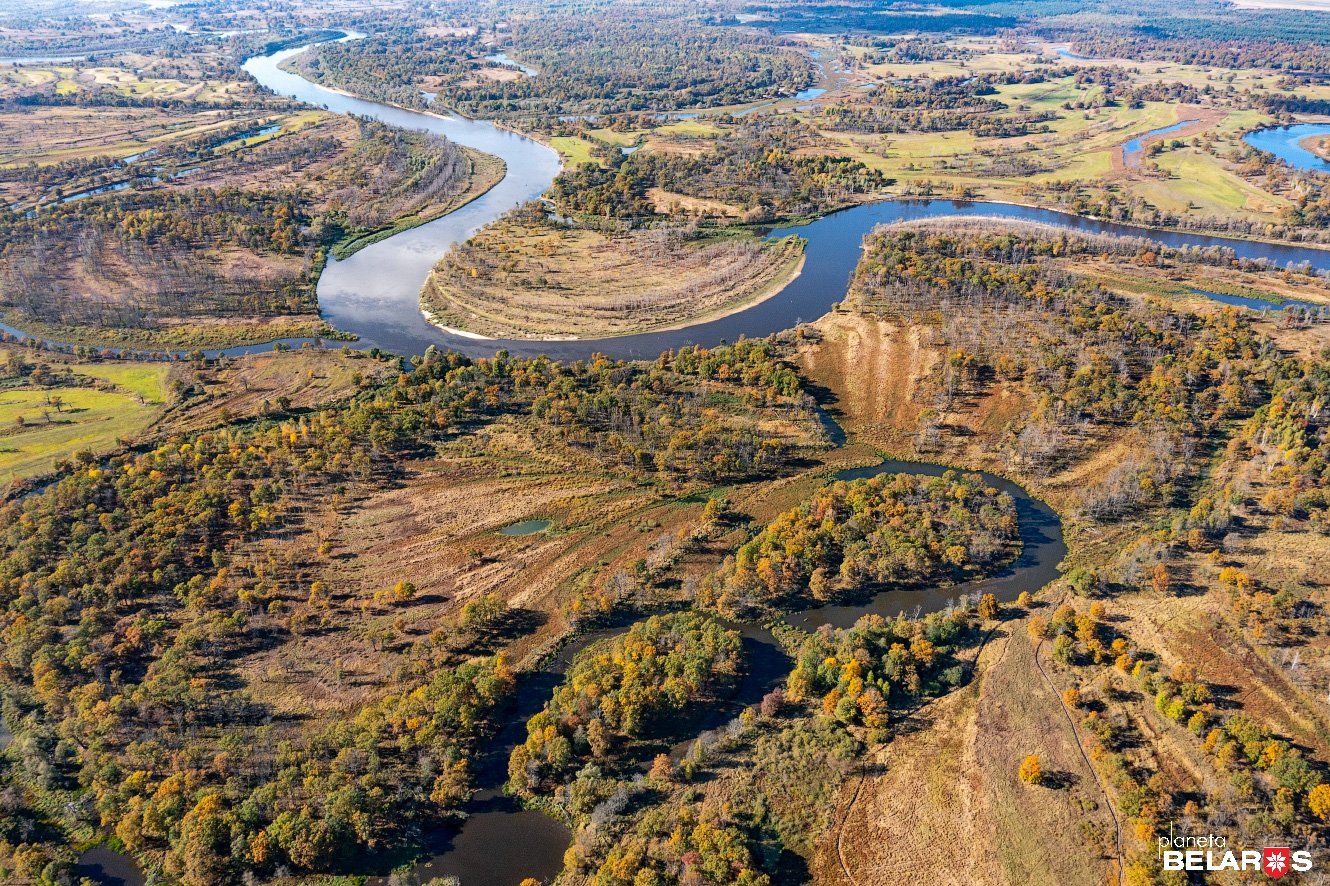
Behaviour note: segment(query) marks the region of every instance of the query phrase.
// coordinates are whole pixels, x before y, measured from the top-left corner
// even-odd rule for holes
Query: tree
[[[978,608],[978,612],[981,618],[991,620],[997,618],[1000,612],[1000,607],[994,594],[990,593],[986,593],[982,595]]]
[[[661,753],[656,755],[648,773],[648,778],[652,781],[663,784],[673,782],[676,773],[674,764],[668,754]]]
[[[487,594],[475,600],[470,601],[463,606],[461,616],[461,624],[462,628],[480,630],[489,626],[499,618],[507,610],[507,604],[502,598],[495,594]]]
[[[234,820],[225,810],[217,794],[210,793],[203,796],[189,813],[185,815],[180,825],[181,833],[176,847],[182,864],[179,872],[183,881],[191,886],[218,886],[231,880],[229,865],[231,824]]]
[[[1309,811],[1319,820],[1323,822],[1330,818],[1330,784],[1322,784],[1316,786],[1308,793],[1307,802]]]
[[[1151,573],[1151,587],[1158,594],[1165,595],[1169,593],[1171,586],[1171,575],[1166,565],[1162,564],[1156,564]]]
[[[586,731],[587,742],[593,757],[598,759],[606,756],[610,748],[610,738],[605,728],[604,722],[599,719],[593,719],[587,724]]]
[[[1018,772],[1018,776],[1023,783],[1030,785],[1037,785],[1041,783],[1043,778],[1043,774],[1039,758],[1035,755],[1029,755],[1024,758],[1019,767]]]

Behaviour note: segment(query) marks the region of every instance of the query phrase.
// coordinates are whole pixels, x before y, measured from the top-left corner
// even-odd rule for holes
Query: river
[[[468,807],[468,818],[461,826],[434,833],[427,848],[430,857],[412,870],[419,883],[433,877],[458,876],[464,886],[515,886],[528,876],[548,882],[563,868],[563,855],[573,836],[564,825],[545,815],[524,809],[502,793],[510,750],[526,738],[525,721],[540,711],[578,652],[627,630],[627,623],[586,633],[565,646],[538,671],[521,677],[514,702],[504,714],[504,723],[477,767],[478,796]],[[864,615],[925,614],[943,609],[966,594],[972,600],[987,592],[1008,603],[1024,591],[1035,592],[1058,576],[1058,566],[1067,553],[1059,517],[1047,504],[1032,497],[1017,483],[980,471],[988,483],[1014,497],[1022,549],[1013,561],[990,576],[950,587],[882,591],[859,605],[813,607],[784,615],[787,622],[810,631],[824,624],[847,628]],[[693,725],[694,734],[717,729],[782,683],[792,664],[769,630],[755,624],[725,623],[740,633],[744,647],[746,672],[735,693],[726,702],[702,714]],[[835,477],[847,480],[894,472],[938,477],[948,469],[942,465],[886,460],[871,466],[840,471]],[[680,758],[693,740],[677,741],[670,749],[671,757]],[[386,878],[372,879],[371,886],[386,886]],[[650,760],[644,757],[636,762],[644,767]]]
[[[349,96],[314,84],[278,66],[307,47],[296,47],[245,62],[244,69],[272,91],[341,113],[371,117],[395,126],[437,132],[459,143],[503,158],[508,175],[485,195],[453,213],[371,245],[340,262],[330,261],[318,284],[320,311],[331,326],[360,335],[359,347],[376,347],[403,355],[421,354],[430,344],[476,356],[491,356],[499,347],[520,355],[546,354],[559,359],[578,359],[597,352],[618,358],[653,358],[663,351],[689,344],[711,345],[743,337],[762,337],[823,315],[843,295],[859,256],[862,237],[876,225],[922,218],[973,216],[1035,221],[1084,232],[1148,237],[1170,246],[1231,247],[1241,258],[1267,257],[1280,264],[1306,261],[1319,268],[1330,268],[1330,253],[1317,249],[1187,233],[1160,231],[1093,220],[1052,210],[1001,203],[930,200],[877,202],[843,210],[802,226],[777,229],[771,237],[796,233],[808,240],[803,273],[775,296],[730,316],[680,329],[595,340],[561,341],[492,340],[448,333],[426,321],[419,309],[419,293],[433,265],[452,246],[514,206],[543,194],[561,168],[556,153],[546,146],[488,123],[454,116],[408,110]],[[261,350],[269,346],[229,348],[225,353],[238,354]],[[363,36],[352,33],[341,39],[352,40]]]
[[[776,295],[732,315],[680,329],[592,340],[554,341],[480,339],[447,333],[424,320],[419,308],[419,292],[434,261],[460,236],[468,236],[479,224],[469,212],[467,220],[449,224],[452,215],[372,245],[343,262],[329,264],[318,284],[321,313],[336,327],[360,335],[359,347],[376,347],[403,355],[419,354],[432,344],[476,357],[490,356],[501,347],[516,355],[546,354],[557,359],[581,359],[595,352],[622,359],[651,359],[666,350],[693,344],[710,346],[742,337],[763,337],[818,318],[844,297],[852,274],[860,258],[862,237],[881,224],[930,218],[975,217],[1032,221],[1086,233],[1145,237],[1172,247],[1226,247],[1245,259],[1267,258],[1279,264],[1308,262],[1314,268],[1330,269],[1330,252],[1319,249],[1180,232],[1154,230],[1096,220],[1052,210],[1003,203],[936,200],[891,200],[861,205],[824,216],[808,224],[774,229],[769,236],[799,235],[806,240],[803,272]],[[263,350],[264,345],[229,349],[230,355]],[[396,242],[415,233],[410,243]],[[399,254],[401,263],[389,263]]]
[[[1330,124],[1320,123],[1303,123],[1259,129],[1244,135],[1244,141],[1255,148],[1272,154],[1293,168],[1330,173],[1330,162],[1311,151],[1304,144],[1307,140],[1318,137],[1330,136]]]
[[[488,123],[448,114],[407,110],[342,94],[280,69],[282,63],[308,48],[300,46],[246,61],[243,69],[273,92],[339,113],[373,118],[394,126],[437,133],[455,142],[501,158],[507,166],[506,176],[485,194],[448,215],[369,245],[340,262],[330,259],[318,283],[318,297],[322,316],[336,328],[361,333],[363,343],[406,355],[421,352],[441,334],[420,315],[419,291],[434,264],[450,245],[468,239],[476,230],[509,210],[542,194],[561,169],[557,153],[551,148]],[[358,39],[361,35],[352,33],[342,40]]]
[[[842,298],[859,257],[862,237],[878,225],[926,218],[975,217],[1032,221],[1087,233],[1145,237],[1172,247],[1227,247],[1243,258],[1266,258],[1278,264],[1306,262],[1317,269],[1330,269],[1330,252],[1314,248],[1139,227],[1096,220],[1048,209],[1004,203],[939,200],[886,200],[841,210],[804,225],[777,228],[770,237],[798,234],[807,241],[803,272],[776,295],[731,315],[679,329],[600,339],[549,341],[489,339],[447,332],[427,321],[420,311],[419,294],[433,265],[452,246],[514,207],[542,195],[561,169],[557,153],[541,143],[485,122],[454,115],[409,110],[346,95],[280,69],[281,64],[309,47],[299,46],[247,60],[243,69],[273,92],[337,112],[373,118],[395,126],[438,133],[463,145],[501,157],[508,169],[504,178],[483,196],[443,217],[372,244],[341,261],[330,259],[316,286],[321,315],[335,328],[358,335],[357,348],[377,348],[405,356],[420,354],[431,345],[477,357],[490,356],[501,347],[516,355],[577,359],[599,352],[611,357],[651,359],[666,350],[694,344],[709,346],[743,337],[763,337],[820,317]],[[206,352],[233,356],[270,350],[273,342]],[[0,324],[0,331],[23,337],[23,331]],[[281,342],[297,347],[313,340],[300,338]],[[351,32],[341,40],[359,39],[362,35]]]
[[[561,169],[556,153],[540,143],[481,121],[391,107],[326,89],[280,69],[279,65],[306,48],[296,47],[245,62],[245,70],[274,91],[332,111],[374,118],[392,125],[439,133],[457,142],[500,157],[507,165],[507,176],[486,194],[452,214],[368,246],[342,262],[330,261],[317,286],[321,312],[334,327],[360,335],[359,347],[377,347],[403,355],[421,354],[430,344],[484,357],[502,347],[518,354],[545,353],[560,359],[582,358],[596,351],[620,358],[651,358],[666,349],[768,335],[822,315],[844,295],[860,253],[863,236],[879,224],[917,219],[968,216],[1040,222],[1087,233],[1145,236],[1170,246],[1227,246],[1243,257],[1330,267],[1330,253],[1307,248],[1146,229],[1093,220],[1051,210],[997,203],[940,201],[884,201],[839,211],[805,225],[776,229],[773,238],[796,233],[808,240],[804,272],[775,296],[731,316],[681,329],[600,340],[545,342],[484,340],[448,333],[426,322],[419,309],[419,292],[433,264],[450,247],[516,205],[541,195]],[[514,886],[524,877],[550,878],[557,873],[572,835],[563,825],[539,813],[523,810],[500,793],[509,750],[525,737],[525,720],[541,708],[577,651],[626,627],[622,625],[583,636],[563,649],[539,671],[523,675],[501,730],[489,743],[477,771],[478,794],[462,827],[432,834],[428,841],[429,859],[412,872],[419,877],[459,875],[466,886]],[[1023,548],[1017,560],[990,578],[954,587],[882,593],[860,606],[823,606],[787,615],[789,622],[810,629],[823,624],[845,626],[867,612],[934,611],[960,595],[991,592],[1006,601],[1053,580],[1066,550],[1057,514],[1014,483],[986,474],[989,482],[1012,494],[1017,506]],[[738,705],[752,703],[781,680],[789,664],[766,630],[745,624],[742,630],[749,669],[732,703],[701,718],[699,729],[721,724]],[[101,848],[85,857],[83,871],[96,877],[95,865],[125,884],[143,883],[141,874],[122,857]],[[946,469],[938,465],[889,461],[840,474],[847,478],[891,471],[936,475]],[[269,345],[227,349],[231,355],[268,349]]]
[[[515,886],[528,877],[548,882],[562,869],[564,853],[572,841],[572,832],[556,819],[525,808],[502,792],[510,750],[526,738],[526,721],[541,709],[579,652],[626,631],[631,622],[625,619],[616,625],[586,632],[564,646],[537,670],[521,673],[513,701],[502,713],[502,726],[487,743],[475,770],[477,791],[460,826],[446,826],[428,833],[424,840],[426,858],[410,871],[416,883],[447,876],[458,876],[464,886]],[[824,624],[847,628],[863,615],[872,613],[892,618],[900,612],[916,615],[942,610],[965,594],[972,600],[987,592],[1008,603],[1024,591],[1035,592],[1058,576],[1058,566],[1067,553],[1059,517],[1047,504],[1032,497],[1017,483],[980,471],[988,483],[1013,496],[1018,516],[1021,551],[1013,561],[990,576],[954,586],[880,592],[860,605],[814,607],[785,614],[785,621],[810,631]],[[697,734],[725,726],[743,707],[758,704],[764,695],[782,683],[792,664],[769,630],[763,626],[727,622],[726,626],[741,633],[746,671],[734,695],[699,716],[692,728]],[[143,886],[144,877],[132,860],[101,845],[81,857],[77,873],[105,886]],[[848,480],[898,472],[937,477],[949,469],[939,464],[886,460],[871,466],[840,471],[835,477]],[[675,742],[669,751],[677,760],[692,742],[691,738]],[[369,886],[388,886],[388,877],[381,875],[368,879]],[[844,432],[835,435],[843,444]],[[649,759],[637,760],[644,768]]]

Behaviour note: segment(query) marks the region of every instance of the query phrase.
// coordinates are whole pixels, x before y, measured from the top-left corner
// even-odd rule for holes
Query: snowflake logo
[[[1263,871],[1272,878],[1279,878],[1288,872],[1290,851],[1287,847],[1268,847],[1263,850]]]

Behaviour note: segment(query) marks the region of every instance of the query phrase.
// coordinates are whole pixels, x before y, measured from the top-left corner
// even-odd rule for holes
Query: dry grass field
[[[1038,678],[1033,647],[1017,619],[1000,628],[981,654],[977,680],[909,715],[890,743],[874,748],[865,760],[865,775],[847,780],[838,801],[836,822],[819,845],[813,871],[818,883],[878,886],[926,881],[952,885],[1076,884],[1094,886],[1108,882],[1116,860],[1116,830],[1101,786],[1081,753],[1076,734],[1064,713],[1058,691]],[[1060,787],[1024,785],[1015,774],[1025,754],[1038,754],[1046,772],[1055,773]]]
[[[738,310],[775,293],[797,274],[802,264],[802,247],[796,242],[764,243],[743,235],[692,243],[683,232],[664,229],[613,234],[509,218],[495,223],[451,251],[434,269],[421,298],[432,320],[442,325],[490,337],[535,338],[591,338],[667,328],[698,322]]]

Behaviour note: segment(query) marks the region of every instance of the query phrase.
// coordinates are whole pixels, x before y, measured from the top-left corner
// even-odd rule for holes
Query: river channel
[[[457,876],[464,886],[517,886],[524,878],[551,879],[559,872],[573,835],[563,824],[542,814],[524,809],[502,792],[510,750],[525,739],[525,721],[540,711],[578,652],[625,631],[628,624],[588,632],[565,646],[537,672],[522,675],[515,700],[477,769],[478,792],[461,827],[433,833],[428,858],[412,872],[421,883],[432,877]],[[988,592],[1003,601],[1012,601],[1023,591],[1035,592],[1058,576],[1058,565],[1067,553],[1060,519],[1052,509],[1009,480],[980,471],[989,484],[1013,496],[1018,516],[1021,551],[1011,563],[988,577],[953,586],[882,592],[857,605],[816,607],[785,614],[786,622],[811,631],[825,624],[847,628],[866,613],[892,617],[904,612],[913,616],[941,610],[965,595],[971,599]],[[744,706],[756,704],[783,681],[792,665],[770,631],[760,625],[728,623],[743,639],[746,671],[734,696],[702,715],[694,728],[699,732],[721,727]],[[895,472],[939,477],[947,468],[936,464],[885,460],[876,465],[840,471],[835,477],[848,480]],[[690,742],[678,742],[671,751],[678,757]],[[374,886],[386,884],[385,879],[375,879]]]
[[[335,112],[373,118],[395,126],[438,133],[458,143],[502,158],[508,174],[492,190],[451,214],[370,245],[342,261],[330,261],[317,284],[321,312],[330,325],[359,335],[358,347],[376,347],[403,355],[421,354],[429,345],[487,357],[500,347],[524,356],[542,353],[561,359],[581,358],[597,352],[620,358],[652,358],[665,350],[691,344],[712,345],[744,336],[761,337],[819,317],[843,297],[860,256],[862,237],[879,224],[918,219],[964,216],[1033,221],[1087,233],[1146,237],[1172,247],[1228,247],[1241,257],[1330,268],[1330,252],[1310,248],[1132,227],[1039,208],[997,203],[932,200],[877,202],[839,211],[805,225],[772,230],[773,238],[796,233],[807,241],[804,272],[775,296],[731,316],[677,330],[597,340],[545,341],[491,340],[449,333],[427,322],[419,310],[419,292],[433,264],[449,248],[510,209],[543,193],[561,169],[557,154],[545,145],[487,123],[444,113],[418,112],[345,95],[281,70],[280,64],[308,47],[296,47],[246,61],[244,70],[275,92]],[[550,658],[540,670],[522,675],[512,705],[478,766],[478,791],[463,825],[428,835],[428,859],[412,872],[420,880],[447,875],[459,876],[465,886],[516,886],[524,877],[553,878],[572,837],[566,826],[540,813],[521,809],[501,792],[509,750],[525,738],[525,722],[548,698],[577,652],[626,628],[622,625],[583,635]],[[1019,486],[999,477],[985,475],[990,483],[1014,496],[1023,550],[1009,566],[989,578],[957,586],[881,593],[859,606],[824,606],[786,615],[790,623],[810,630],[822,625],[847,626],[865,613],[932,612],[960,596],[992,592],[1004,601],[1040,588],[1056,577],[1066,549],[1058,515]],[[782,680],[790,664],[768,631],[752,625],[736,625],[744,640],[748,672],[730,703],[701,717],[699,729],[721,724],[741,705],[753,703]],[[134,863],[101,847],[84,857],[79,873],[102,882],[135,886],[145,881]],[[841,472],[844,479],[888,472],[937,475],[946,469],[939,465],[887,461],[872,467]],[[236,355],[271,348],[267,345],[227,349]]]
[[[615,358],[653,358],[663,351],[691,344],[712,345],[742,337],[762,337],[817,318],[843,297],[860,253],[862,237],[878,225],[925,218],[966,216],[1034,221],[1081,232],[1146,237],[1172,247],[1228,247],[1242,258],[1266,258],[1279,264],[1308,262],[1315,268],[1330,268],[1330,252],[1312,248],[1171,231],[1161,231],[1095,220],[1047,209],[1002,203],[937,200],[888,200],[845,209],[804,225],[773,230],[772,238],[796,233],[807,241],[804,272],[775,296],[729,316],[680,329],[592,340],[541,341],[485,339],[450,333],[428,322],[420,312],[419,294],[433,264],[454,244],[468,239],[475,231],[508,210],[543,193],[561,169],[557,154],[545,145],[485,122],[443,113],[413,111],[343,94],[282,70],[279,66],[308,47],[296,47],[246,61],[244,69],[273,92],[337,112],[373,118],[392,125],[437,133],[459,143],[500,157],[507,166],[507,176],[485,195],[449,215],[365,247],[343,261],[330,261],[317,284],[321,315],[335,328],[359,335],[358,347],[376,347],[402,355],[420,354],[431,345],[476,356],[491,356],[499,347],[519,355],[546,354],[557,359],[577,359],[599,352]],[[227,353],[239,354],[271,347],[267,345],[228,349]],[[342,39],[351,41],[363,35],[351,33]]]

